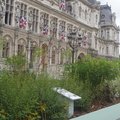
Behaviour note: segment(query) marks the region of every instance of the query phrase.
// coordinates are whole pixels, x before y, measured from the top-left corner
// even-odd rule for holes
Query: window
[[[68,7],[66,9],[68,14],[69,13],[71,16],[72,14],[72,7],[71,3],[67,3],[66,7]]]
[[[3,46],[2,57],[5,58],[9,57],[10,45],[10,43],[8,42],[4,43]]]
[[[45,44],[43,44],[42,47],[42,53],[41,60],[42,66],[42,70],[45,71],[47,70],[48,58],[48,46]]]
[[[32,27],[32,31],[37,33],[38,29],[38,10],[37,9],[33,9],[33,20]]]
[[[56,38],[54,37],[57,37],[57,23],[58,19],[54,17],[52,17],[50,24],[50,35],[51,33],[52,37]]]
[[[101,30],[101,38],[105,37],[103,35],[103,30]]]
[[[59,39],[61,40],[65,40],[65,22],[64,21],[60,21],[59,28]]]
[[[106,54],[109,54],[109,47],[106,47]]]
[[[109,39],[109,29],[107,29],[107,39]]]
[[[87,10],[85,10],[85,21],[87,18]]]
[[[56,60],[56,47],[53,47],[52,50],[52,58],[51,63],[54,64],[55,64]]]
[[[72,32],[73,25],[69,24],[67,26],[67,32],[68,34]]]
[[[20,10],[21,8],[20,13],[21,18],[22,17],[26,17],[27,15],[27,5],[26,5],[22,3],[21,4],[20,8],[21,6]]]
[[[101,19],[104,19],[105,17],[106,16],[102,14],[101,17]]]
[[[18,44],[18,55],[19,55],[23,54],[24,48],[24,46],[20,44]]]
[[[48,33],[48,29],[49,15],[46,13],[41,13],[40,21],[41,25],[41,29],[40,27],[42,33],[45,35],[49,34]]]
[[[30,52],[30,63],[29,67],[32,68],[33,68],[34,55],[36,47],[36,42],[34,45],[34,41],[31,45]]]
[[[6,0],[6,6],[5,19],[5,24],[10,25],[12,25],[13,17],[13,10],[14,0]]]
[[[26,5],[22,3],[21,2],[20,6],[18,6],[18,13],[16,14],[21,14],[19,16],[19,27],[23,29],[25,29],[27,25],[27,17],[26,19],[27,13],[27,5]],[[19,10],[19,9],[20,9],[20,10]],[[19,12],[20,11],[20,13]]]
[[[98,15],[96,15],[96,25],[98,22]]]
[[[81,17],[81,14],[82,10],[80,5],[79,10],[79,17]]]
[[[97,50],[97,39],[95,39],[95,47]]]

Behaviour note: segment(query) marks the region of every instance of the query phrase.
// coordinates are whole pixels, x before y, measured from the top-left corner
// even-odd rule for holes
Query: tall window
[[[107,29],[107,38],[108,40],[110,36],[109,35],[109,29]]]
[[[18,44],[18,55],[19,55],[23,54],[24,50],[24,46],[20,44]]]
[[[10,43],[9,42],[5,42],[3,45],[2,57],[5,58],[9,57],[10,47]]]
[[[108,56],[109,52],[109,47],[106,47],[106,53]]]
[[[96,15],[96,24],[98,24],[98,15]]]
[[[52,50],[52,58],[51,63],[54,64],[55,64],[56,60],[56,47],[53,47]]]
[[[97,50],[97,39],[95,39],[95,47]]]
[[[49,15],[46,13],[41,13],[40,21],[41,27],[41,32],[44,34],[48,34],[48,29]]]
[[[36,43],[34,41],[31,45],[30,52],[30,66],[29,64],[30,68],[33,68],[34,55],[36,47]],[[35,43],[35,44],[34,45],[34,43]]]
[[[87,18],[87,10],[85,10],[85,21]]]
[[[101,38],[105,37],[103,35],[103,30],[101,30]]]
[[[41,60],[42,66],[42,70],[45,71],[47,70],[48,58],[48,46],[45,44],[43,44],[42,47],[42,56]]]
[[[33,32],[37,32],[38,30],[38,12],[40,12],[36,9],[33,9],[33,19],[32,30]]]
[[[81,5],[79,8],[79,17],[81,17],[82,12]]]
[[[57,23],[58,19],[54,17],[53,17],[51,21],[51,27],[50,25],[51,30],[50,28],[50,34],[53,35],[51,36],[55,38],[56,36],[57,38]]]
[[[5,20],[5,24],[12,25],[13,15],[13,10],[14,0],[6,0],[6,7]]]
[[[21,18],[22,17],[26,17],[27,15],[27,5],[22,3],[21,2],[21,6],[20,10],[21,8],[20,13]]]
[[[60,21],[59,28],[59,36],[60,40],[65,40],[65,22],[64,21]]]
[[[68,24],[67,28],[67,32],[68,34],[72,32],[73,25],[69,24]]]

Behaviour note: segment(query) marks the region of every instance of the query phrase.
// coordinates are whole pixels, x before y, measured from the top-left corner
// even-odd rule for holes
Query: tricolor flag
[[[87,44],[87,35],[83,36],[83,45],[86,46]]]
[[[65,0],[60,0],[59,4],[59,8],[63,10],[65,10],[66,4],[65,5]]]
[[[24,17],[20,17],[19,23],[19,27],[23,29],[25,29],[27,25],[27,19]]]
[[[65,40],[65,34],[66,33],[62,32],[60,34],[60,40]]]
[[[43,29],[43,34],[46,35],[48,34],[48,25],[45,25]]]

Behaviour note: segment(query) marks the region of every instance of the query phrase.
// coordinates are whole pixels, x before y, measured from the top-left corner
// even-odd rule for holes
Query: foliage
[[[119,77],[120,63],[119,61],[115,60],[108,60],[100,58],[93,58],[89,56],[86,56],[86,57],[75,63],[70,65],[66,65],[65,70],[65,80],[61,86],[62,86],[71,91],[82,97],[82,99],[78,102],[77,106],[79,106],[83,109],[87,109],[86,110],[90,108],[92,103],[93,103],[96,101],[103,101],[110,102],[113,96],[113,88],[111,88],[110,82],[118,77]]]
[[[25,70],[25,66],[27,61],[26,62],[25,56],[20,54],[21,55],[15,55],[11,57],[9,57],[6,59],[6,63],[9,67],[10,68],[15,72],[20,71],[21,71]]]
[[[37,120],[38,118],[41,120],[54,120],[64,120],[66,115],[65,112],[65,104],[60,102],[58,95],[54,92],[52,88],[54,87],[53,82],[55,81],[49,79],[43,75],[42,78],[34,79],[34,75],[29,73],[26,73],[14,74],[7,72],[4,71],[1,75],[0,78],[0,109],[3,110],[1,109],[5,110],[6,113],[9,114],[9,120],[20,120],[29,119],[29,117],[33,117]]]
[[[26,58],[25,60],[24,56],[18,55],[20,56],[15,56],[6,59],[6,64],[7,62],[8,66],[12,67],[12,69],[1,71],[0,76],[0,119],[7,120],[5,119],[14,120],[61,120],[65,120],[66,118],[66,104],[63,102],[61,102],[57,93],[53,91],[53,89],[56,85],[57,82],[50,78],[46,75],[39,75],[36,79],[36,75],[33,73],[28,72],[30,71],[24,70],[24,66],[26,65]]]
[[[83,59],[79,61],[67,68],[68,72],[68,76],[69,75],[73,78],[79,81],[82,80],[84,83],[87,80],[89,80],[92,86],[92,88],[95,87],[101,83],[106,81],[107,80],[112,80],[116,78],[119,72],[119,67],[116,61],[109,61],[105,59],[99,58],[86,57],[84,58]]]

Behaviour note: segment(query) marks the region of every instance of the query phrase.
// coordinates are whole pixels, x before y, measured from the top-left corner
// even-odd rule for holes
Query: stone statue
[[[20,15],[21,11],[20,10],[20,3],[18,1],[16,4],[15,11],[16,9],[15,16],[15,23],[17,27],[19,27]]]
[[[33,16],[33,9],[31,8],[29,8],[28,17],[28,28],[31,32],[32,28]]]

